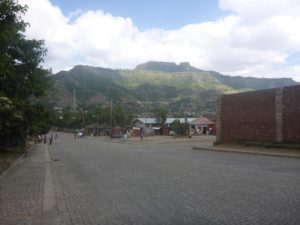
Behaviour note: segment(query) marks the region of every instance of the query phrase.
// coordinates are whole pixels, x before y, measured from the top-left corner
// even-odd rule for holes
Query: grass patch
[[[11,164],[25,152],[25,148],[22,146],[19,146],[15,147],[9,147],[0,150],[0,175],[7,169],[8,169]]]
[[[0,159],[10,157],[17,157],[25,152],[25,148],[22,146],[18,146],[16,147],[8,147],[4,149],[1,149],[0,152]]]

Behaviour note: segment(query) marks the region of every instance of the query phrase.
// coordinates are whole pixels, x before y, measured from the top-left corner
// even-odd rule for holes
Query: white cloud
[[[64,69],[68,69],[75,65],[80,64],[116,68],[132,68],[139,64],[150,60],[171,61],[178,63],[184,61],[188,61],[193,65],[201,69],[214,70],[228,74],[236,75],[274,77],[289,76],[300,82],[300,71],[299,66],[289,65],[288,59],[290,55],[300,52],[300,0],[219,0],[220,9],[232,11],[232,15],[213,21],[187,25],[177,30],[167,30],[155,29],[140,31],[130,18],[117,17],[99,10],[95,11],[77,11],[67,16],[63,15],[60,9],[52,4],[47,0],[21,0],[20,3],[25,3],[30,7],[25,18],[31,25],[25,34],[30,38],[45,39],[48,50],[45,66],[52,67],[55,72]]]

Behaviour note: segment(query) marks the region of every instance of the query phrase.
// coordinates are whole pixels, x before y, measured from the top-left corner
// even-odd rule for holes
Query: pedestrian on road
[[[49,137],[49,145],[52,145],[53,137],[52,132]]]
[[[45,133],[43,136],[44,144],[48,143],[47,142],[47,137]]]
[[[144,139],[144,132],[142,128],[140,128],[140,141],[143,141]]]
[[[124,140],[126,143],[127,136],[126,132],[124,135]]]
[[[42,136],[40,135],[38,135],[38,143],[41,143],[42,141]]]
[[[123,141],[126,142],[127,136],[127,130],[125,129],[123,136]]]

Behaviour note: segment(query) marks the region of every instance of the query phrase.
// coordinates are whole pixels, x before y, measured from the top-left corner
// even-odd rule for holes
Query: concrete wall
[[[258,91],[226,95],[221,96],[218,103],[217,128],[217,142],[223,142],[248,141],[273,142],[293,142],[300,143],[300,85],[296,86]]]

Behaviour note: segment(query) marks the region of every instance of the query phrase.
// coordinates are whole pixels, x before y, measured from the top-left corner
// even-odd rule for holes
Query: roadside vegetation
[[[111,112],[110,107],[106,107],[101,105],[99,105],[94,108],[90,109],[79,109],[75,111],[70,108],[64,108],[58,112],[57,111],[52,114],[52,118],[51,123],[59,130],[68,130],[72,131],[76,129],[81,129],[91,124],[103,125],[104,124],[109,125],[111,121],[113,127],[123,127],[130,126],[132,122],[133,117],[131,113],[125,110],[122,106],[118,105],[112,107],[112,117],[110,116]]]
[[[0,3],[0,151],[7,151],[13,146],[25,146],[26,142],[26,138],[30,135],[34,135],[44,133],[48,131],[50,127],[51,112],[46,106],[43,99],[52,83],[50,74],[52,73],[40,66],[46,53],[46,48],[43,40],[26,39],[24,33],[29,24],[25,22],[22,18],[27,11],[27,7],[21,5],[15,0],[1,0]]]

